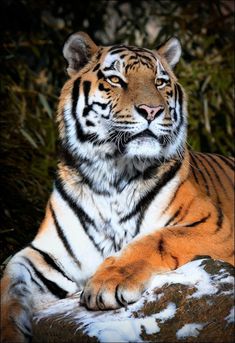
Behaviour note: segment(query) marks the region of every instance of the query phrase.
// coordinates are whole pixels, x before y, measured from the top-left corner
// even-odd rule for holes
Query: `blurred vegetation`
[[[98,44],[109,44],[123,42],[153,48],[171,36],[178,36],[181,41],[183,49],[183,57],[176,69],[176,74],[189,95],[189,110],[190,118],[188,142],[195,150],[215,152],[230,155],[234,153],[233,137],[234,93],[234,4],[233,0],[195,1],[177,0],[135,1],[102,1],[88,0],[84,1],[40,0],[35,1],[25,0],[2,0],[0,10],[1,44],[1,76],[0,80],[1,98],[1,154],[0,158],[1,170],[1,219],[0,236],[2,244],[1,261],[32,240],[42,218],[51,187],[56,164],[56,145],[57,135],[54,121],[60,89],[66,79],[65,66],[61,51],[64,40],[69,33],[79,30],[87,31]]]

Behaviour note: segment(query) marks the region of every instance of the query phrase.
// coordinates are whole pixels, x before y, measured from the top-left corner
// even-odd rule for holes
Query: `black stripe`
[[[107,191],[99,190],[98,187],[99,185],[95,184],[92,179],[89,178],[89,174],[84,172],[83,170],[89,170],[89,167],[93,166],[92,165],[92,161],[86,158],[87,157],[78,156],[74,156],[70,150],[63,144],[61,144],[59,153],[60,159],[64,164],[71,168],[75,170],[76,173],[79,173],[82,178],[82,183],[87,185],[94,193],[105,196],[110,196],[110,193]]]
[[[63,244],[65,248],[77,265],[81,268],[81,264],[77,259],[63,231],[61,227],[58,222],[56,215],[54,211],[51,203],[49,203],[49,207],[53,218],[57,233],[59,237],[63,243]]]
[[[177,117],[177,112],[176,112],[178,97],[178,89],[176,84],[174,85],[175,91],[175,105],[173,114],[173,118],[176,122],[178,118]]]
[[[85,224],[85,226],[90,225],[92,225],[95,229],[96,227],[94,222],[82,208],[68,195],[63,186],[62,181],[58,176],[55,181],[55,184],[56,188],[61,195],[65,202],[66,201],[67,202],[81,222]]]
[[[24,264],[20,262],[16,262],[15,264],[17,264],[25,268],[29,274],[32,282],[37,286],[40,292],[44,292],[44,290],[42,286],[34,279],[31,272]]]
[[[176,198],[179,191],[181,187],[187,180],[186,178],[185,180],[181,181],[174,193],[169,203],[162,213],[162,215],[167,212],[170,207]]]
[[[235,169],[234,160],[231,159],[227,157],[222,156],[218,154],[214,154],[217,156],[221,159],[222,159],[224,163],[228,166],[234,171]],[[233,164],[232,162],[233,160]]]
[[[100,63],[99,63],[94,67],[93,72],[97,71],[100,67]]]
[[[68,293],[68,292],[63,289],[60,287],[54,282],[46,278],[35,266],[27,257],[23,257],[27,262],[34,272],[35,274],[40,280],[47,288],[53,295],[60,299],[62,299],[66,297]]]
[[[223,224],[224,216],[223,212],[219,204],[218,203],[217,210],[217,218],[216,229],[215,231],[216,233],[221,230]]]
[[[89,100],[89,94],[91,86],[91,82],[89,81],[84,81],[83,84],[83,90],[85,101],[85,105],[83,111],[83,116],[86,117],[92,109],[92,105],[89,105],[88,98]]]
[[[139,214],[139,218],[136,227],[135,235],[138,234],[144,215],[148,207],[152,201],[161,189],[174,177],[181,166],[181,161],[176,161],[170,168],[169,170],[165,172],[161,178],[156,184],[139,202],[131,212],[124,217],[119,221],[120,224],[127,221],[131,218],[137,214]]]
[[[91,86],[91,82],[89,81],[84,81],[83,84],[83,90],[85,101],[85,105],[83,111],[83,116],[86,117],[92,109],[92,105],[89,105],[88,98],[89,100],[89,94]]]
[[[102,54],[103,50],[103,48],[100,48],[96,55],[96,59],[98,62]]]
[[[185,218],[189,211],[191,207],[191,206],[195,199],[193,198],[189,203],[187,207],[181,217],[176,221],[174,221],[173,225],[177,225],[178,223],[183,222],[181,221]]]
[[[97,73],[97,76],[98,80],[104,79],[105,77],[102,71],[100,69]]]
[[[128,57],[128,53],[124,53],[118,57],[123,60],[127,55]],[[130,59],[129,60],[130,62]]]
[[[157,250],[160,254],[162,259],[162,257],[165,251],[164,245],[165,245],[163,238],[161,237],[159,240]]]
[[[110,52],[110,55],[117,54],[121,52],[122,52],[126,51],[126,47],[122,47],[124,48],[120,48],[113,50],[114,51]]]
[[[214,191],[216,195],[218,205],[219,204],[221,203],[220,198],[218,193],[217,188],[209,170],[205,164],[204,164],[203,160],[205,160],[205,156],[204,155],[200,155],[200,158],[198,155],[197,157],[203,167],[209,178],[214,190]]]
[[[79,165],[84,164],[88,167],[92,165],[92,163],[88,158],[78,155],[73,155],[73,152],[69,150],[67,146],[61,143],[60,142],[59,149],[59,159],[67,166],[77,171],[79,167]]]
[[[111,90],[109,88],[105,88],[104,86],[105,85],[101,83],[98,85],[98,89],[101,91],[103,91],[107,93]]]
[[[96,105],[100,106],[104,111],[110,103],[110,101],[109,101],[106,103],[101,103],[97,101],[95,101],[91,104]]]
[[[108,51],[109,52],[114,51],[114,50],[122,48],[122,49],[126,49],[126,46],[123,44],[117,44],[112,46],[111,46]]]
[[[210,166],[214,173],[215,177],[222,188],[225,194],[227,195],[227,192],[218,174],[213,165],[209,160],[208,162],[208,157],[211,157],[206,154],[200,154],[201,156],[205,158],[209,166]]]
[[[124,298],[124,297],[121,292],[120,297],[118,295],[118,291],[119,285],[118,285],[115,290],[115,299],[118,304],[120,305],[118,306],[124,307],[122,306],[127,307],[128,303]]]
[[[36,251],[42,256],[44,260],[50,267],[55,269],[56,270],[61,274],[67,279],[72,282],[73,282],[64,272],[55,262],[51,256],[45,252],[37,248],[31,243],[29,246],[30,248]]]
[[[172,255],[171,253],[170,255],[175,262],[175,266],[174,269],[177,269],[179,265],[179,261],[177,257]]]
[[[179,122],[174,130],[174,137],[176,138],[180,131],[181,127],[186,127],[187,123],[185,120],[183,110],[183,93],[180,85],[176,84],[175,87],[175,89],[177,89],[178,98],[179,110]],[[176,116],[178,116],[177,111],[176,113],[176,108],[175,106],[173,116],[176,121]],[[172,118],[172,113],[171,116]],[[175,101],[176,103],[176,100]]]
[[[208,215],[204,217],[199,220],[183,226],[187,227],[194,227],[200,224],[204,223],[210,218],[211,214],[210,212]]]
[[[191,153],[191,157],[192,161],[194,164],[196,168],[200,174],[204,182],[205,188],[206,188],[206,192],[207,196],[208,196],[212,195],[210,193],[208,184],[206,179],[203,173],[199,167],[197,161],[196,163],[196,158],[198,158],[198,157],[192,154]]]
[[[103,71],[110,71],[111,69],[111,71],[115,70],[114,64],[115,66],[115,61],[108,67],[103,68]]]
[[[72,92],[72,115],[75,121],[76,129],[76,136],[79,141],[84,142],[88,140],[91,142],[97,140],[98,136],[95,134],[85,134],[82,128],[77,115],[77,105],[79,97],[79,93],[80,89],[81,78],[77,78],[74,82]],[[87,106],[85,106],[84,111],[86,112],[89,110]]]
[[[91,127],[95,127],[95,125],[92,121],[88,120],[86,120],[86,126]]]
[[[128,85],[125,81],[120,78],[119,77],[119,82],[122,88],[126,90]]]
[[[216,164],[226,177],[228,180],[231,186],[233,187],[234,184],[232,180],[228,174],[227,173],[225,169],[217,160],[215,156],[211,154],[207,154],[207,158],[208,157],[213,160],[215,164]]]
[[[88,105],[88,102],[89,94],[91,86],[91,82],[89,81],[84,81],[83,84],[83,89],[85,100],[85,104]]]
[[[173,91],[171,90],[169,91],[167,91],[166,94],[171,97],[173,96]]]
[[[134,181],[141,177],[145,180],[148,179],[145,177],[145,173],[144,171],[142,175],[141,173],[137,171],[136,174],[131,177],[127,179],[127,176],[124,177],[122,174],[118,179],[114,180],[113,187],[116,189],[117,193],[120,193],[128,186]],[[124,178],[126,179],[125,182],[123,182]]]
[[[193,167],[190,163],[190,168],[192,172],[194,178],[197,184],[199,184],[198,178],[194,170],[194,165]],[[189,152],[190,154],[190,158],[191,156],[191,152]]]
[[[127,64],[125,67],[125,72],[127,73],[129,69],[130,69],[130,70],[134,68],[135,66],[140,64],[139,60],[135,62],[130,63],[132,64]]]
[[[183,206],[181,205],[172,216],[166,223],[164,226],[165,227],[169,225],[175,218],[176,220],[176,218],[180,213],[182,209]]]
[[[61,181],[58,176],[55,181],[55,185],[57,190],[60,194],[65,202],[68,203],[68,204],[75,214],[84,230],[98,251],[100,252],[99,246],[95,243],[94,239],[89,233],[89,225],[91,225],[97,232],[97,230],[96,226],[94,222],[80,206],[78,206],[76,202],[68,195],[63,186]]]
[[[198,185],[199,183],[199,182],[195,172],[193,166],[190,166],[191,168],[192,173],[195,180]]]
[[[77,78],[74,82],[72,92],[72,113],[73,117],[76,121],[77,123],[77,117],[76,112],[77,104],[79,96],[80,90],[80,86],[81,78]]]
[[[176,135],[177,133],[182,125],[183,125],[184,120],[183,111],[183,93],[180,85],[178,84],[176,84],[176,86],[178,93],[178,100],[179,108],[180,120],[178,125],[175,130],[177,132],[174,132]]]
[[[215,232],[218,232],[222,227],[224,216],[223,212],[221,208],[221,203],[218,192],[217,191],[216,187],[212,178],[207,168],[203,165],[207,173],[211,180],[213,186],[216,193],[217,199],[217,219],[216,228]],[[198,159],[200,160],[199,156]]]

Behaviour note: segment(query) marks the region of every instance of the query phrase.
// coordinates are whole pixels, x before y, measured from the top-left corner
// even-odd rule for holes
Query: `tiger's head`
[[[64,56],[68,63],[67,71],[70,78],[65,84],[62,90],[58,113],[58,117],[60,136],[63,145],[70,149],[73,153],[85,156],[105,154],[109,155],[120,154],[126,158],[151,159],[168,159],[178,157],[185,146],[187,121],[186,96],[181,86],[177,81],[172,69],[179,60],[181,53],[181,47],[179,42],[175,37],[169,40],[156,50],[152,50],[124,45],[117,45],[105,47],[98,47],[87,34],[79,32],[70,36],[66,42],[63,49]]]

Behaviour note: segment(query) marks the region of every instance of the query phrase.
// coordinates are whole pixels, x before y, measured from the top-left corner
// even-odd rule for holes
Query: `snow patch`
[[[66,318],[70,320],[72,317],[72,322],[78,324],[77,330],[81,330],[89,336],[91,337],[95,336],[100,342],[142,342],[141,335],[143,330],[148,334],[154,334],[160,331],[157,320],[163,322],[174,317],[177,310],[175,303],[170,302],[164,310],[152,315],[139,318],[134,316],[133,312],[139,311],[143,306],[146,299],[146,295],[139,301],[131,305],[126,309],[122,308],[117,310],[107,311],[88,311],[83,307],[78,307],[78,301],[79,295],[77,295],[77,299],[72,299],[61,300],[51,306],[47,309],[45,309],[37,313],[34,319],[37,321],[44,319],[56,314],[56,321],[65,320]],[[152,295],[148,291],[148,296],[152,297]]]
[[[167,307],[167,308],[162,311],[158,313],[153,315],[154,318],[157,319],[162,320],[160,321],[165,321],[169,319],[173,318],[177,310],[176,305],[174,303],[170,302]]]
[[[194,336],[192,337],[197,337],[202,329],[205,325],[206,324],[194,323],[189,323],[191,324],[186,324],[180,329],[176,332],[176,335],[177,339],[183,339],[187,337]]]
[[[194,287],[198,290],[189,297],[193,297],[197,298],[201,297],[205,295],[211,295],[216,293],[218,289],[215,284],[212,280],[211,276],[204,270],[202,265],[202,260],[196,260],[191,262],[184,265],[176,270],[172,272],[168,272],[163,274],[159,274],[153,278],[152,283],[151,281],[150,289],[153,289],[157,287],[161,287],[165,284],[174,284],[179,283],[185,285]]]
[[[231,309],[229,314],[224,319],[230,324],[235,322],[235,307],[234,305]]]
[[[89,323],[87,327],[83,331],[91,337],[94,336],[101,342],[111,342],[109,343],[118,342],[142,342],[140,335],[143,328],[147,334],[151,334],[159,332],[160,328],[158,326],[154,317],[147,317],[145,318],[129,318],[129,320],[121,320],[115,321],[114,318],[110,321],[106,321],[102,322],[96,321],[93,323]]]

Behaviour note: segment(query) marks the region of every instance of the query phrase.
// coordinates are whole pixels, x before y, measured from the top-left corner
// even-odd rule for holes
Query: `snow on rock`
[[[153,279],[150,286],[139,301],[125,308],[109,311],[89,311],[79,305],[79,293],[70,297],[49,305],[35,314],[33,325],[34,336],[33,343],[45,342],[52,343],[68,342],[72,343],[99,342],[173,342],[180,341],[187,342],[187,338],[192,342],[232,342],[234,313],[233,302],[233,267],[227,263],[210,259],[202,259],[193,261],[172,272],[156,275]]]
[[[151,289],[156,287],[160,288],[165,284],[176,284],[178,283],[189,286],[193,286],[196,288],[196,292],[192,294],[192,297],[199,297],[204,295],[215,294],[218,290],[216,286],[212,280],[210,275],[205,271],[201,265],[202,261],[200,260],[195,260],[179,268],[175,271],[157,275],[152,281],[152,283],[150,286]]]
[[[204,324],[192,323],[190,324],[186,324],[180,329],[176,332],[176,335],[177,339],[183,339],[187,337],[194,336],[192,337],[197,337],[199,334],[201,329],[203,328]]]
[[[233,306],[230,311],[228,315],[228,316],[225,317],[225,320],[229,323],[234,323],[235,321],[235,306]]]

